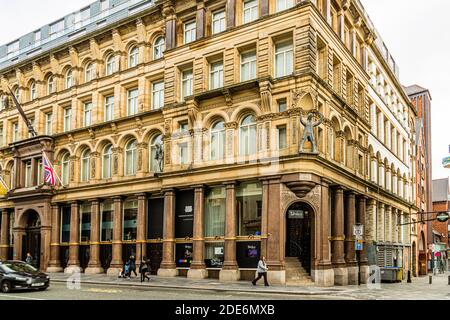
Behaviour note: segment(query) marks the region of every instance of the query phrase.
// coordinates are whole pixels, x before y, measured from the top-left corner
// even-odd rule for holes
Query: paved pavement
[[[153,292],[174,292],[187,289],[193,296],[189,299],[196,299],[205,296],[209,299],[222,298],[228,296],[235,298],[262,299],[266,296],[273,298],[284,299],[348,299],[353,300],[357,299],[368,300],[407,300],[411,299],[426,300],[430,299],[443,300],[450,300],[450,285],[448,285],[448,277],[449,273],[433,276],[433,284],[428,284],[428,277],[413,278],[412,283],[403,282],[390,284],[386,283],[380,284],[379,288],[367,285],[334,287],[328,288],[313,286],[276,286],[264,287],[262,283],[255,287],[249,282],[243,281],[228,283],[220,282],[214,279],[195,280],[182,277],[168,278],[152,276],[150,282],[140,283],[139,278],[123,279],[102,275],[80,275],[80,283],[81,287],[97,285],[118,288],[117,290],[149,290]],[[76,286],[76,281],[67,281],[70,275],[60,273],[50,274],[52,285]],[[163,294],[158,299],[171,299]],[[106,294],[102,299],[109,299]],[[179,299],[185,299],[181,297],[175,295]]]

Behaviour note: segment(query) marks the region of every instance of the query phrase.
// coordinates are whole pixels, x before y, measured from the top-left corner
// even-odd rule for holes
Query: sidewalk
[[[150,282],[141,283],[139,277],[134,277],[130,279],[123,279],[116,277],[108,276],[104,274],[98,275],[89,275],[81,274],[80,277],[81,284],[92,284],[129,287],[136,288],[159,288],[189,290],[206,290],[220,292],[268,293],[272,294],[281,295],[315,296],[319,299],[322,296],[341,298],[367,300],[427,300],[431,299],[444,300],[450,300],[450,285],[448,285],[448,273],[433,276],[433,284],[430,285],[428,276],[412,279],[412,283],[408,283],[404,281],[400,283],[382,283],[379,288],[362,285],[326,287],[310,286],[274,286],[264,287],[261,283],[254,287],[249,281],[227,282],[221,282],[216,279],[203,279],[199,280],[189,279],[185,277],[176,277],[172,278],[156,276],[151,276]],[[73,275],[60,273],[49,274],[52,282],[64,283]]]

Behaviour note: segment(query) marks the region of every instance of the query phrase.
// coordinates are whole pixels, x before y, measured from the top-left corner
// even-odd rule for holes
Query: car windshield
[[[7,272],[35,272],[38,270],[32,266],[28,264],[22,263],[4,263],[0,266]]]

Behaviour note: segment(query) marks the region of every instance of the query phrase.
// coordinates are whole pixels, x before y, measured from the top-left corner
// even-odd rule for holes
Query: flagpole
[[[43,156],[47,161],[49,165],[52,169],[56,177],[61,184],[62,187],[65,188],[65,186],[57,173],[52,164],[46,155],[45,151],[43,151]]]

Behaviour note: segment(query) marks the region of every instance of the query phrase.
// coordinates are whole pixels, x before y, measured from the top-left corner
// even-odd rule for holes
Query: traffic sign
[[[362,251],[363,249],[363,240],[355,240],[355,250],[358,251]]]
[[[449,220],[449,214],[446,212],[442,212],[440,213],[436,216],[436,220],[440,222],[445,222]]]
[[[362,237],[364,233],[364,225],[360,224],[356,224],[354,225],[353,226],[353,235],[356,237],[360,236]]]

